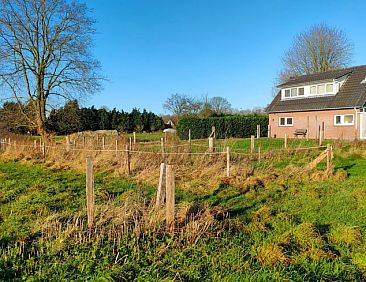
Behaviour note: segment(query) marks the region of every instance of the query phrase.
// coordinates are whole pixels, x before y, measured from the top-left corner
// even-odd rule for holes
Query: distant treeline
[[[115,109],[110,111],[104,108],[98,109],[93,107],[87,108],[80,108],[77,99],[66,103],[62,108],[51,110],[48,116],[46,125],[48,132],[62,135],[76,132],[92,130],[116,130],[120,132],[151,132],[164,129],[164,123],[161,117],[151,112],[147,112],[144,108],[142,112],[138,109],[134,108],[131,112],[119,111]],[[0,116],[4,118],[6,129],[11,132],[18,133],[33,133],[32,126],[27,124],[25,120],[21,116],[14,103],[6,103],[0,110]],[[19,117],[19,122],[16,121],[16,117]]]
[[[120,132],[151,132],[164,129],[164,123],[161,117],[151,112],[147,112],[145,109],[141,112],[135,108],[129,113],[124,111],[119,111],[114,108],[113,110],[109,111],[103,108],[97,109],[93,107],[89,108],[79,108],[77,101],[72,101],[67,103],[66,103],[64,107],[50,112],[47,123],[47,127],[50,132],[55,132],[59,134],[65,134],[82,131],[95,130],[116,130]]]

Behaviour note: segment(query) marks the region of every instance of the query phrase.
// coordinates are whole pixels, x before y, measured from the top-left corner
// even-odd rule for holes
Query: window
[[[286,89],[285,92],[285,97],[290,97],[290,89]]]
[[[297,88],[292,88],[291,91],[291,97],[296,97],[297,95]]]
[[[345,115],[335,115],[334,120],[334,125],[345,126],[349,125],[353,125],[354,123],[354,115],[352,114],[349,114]]]
[[[319,84],[317,90],[318,94],[324,94],[325,92],[325,85],[324,84],[320,84],[320,86]]]
[[[315,86],[311,86],[310,89],[310,94],[317,94],[317,87]]]
[[[279,120],[279,126],[293,126],[293,118],[291,117],[280,117]]]
[[[329,93],[333,93],[333,84],[327,84],[326,87],[326,92]]]
[[[302,87],[303,88],[298,88],[298,96],[304,96],[304,88]]]

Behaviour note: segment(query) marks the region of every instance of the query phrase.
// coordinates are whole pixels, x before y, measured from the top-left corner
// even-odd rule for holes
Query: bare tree
[[[345,33],[339,29],[330,27],[325,24],[319,24],[313,26],[308,30],[297,35],[294,39],[292,47],[286,52],[282,59],[284,68],[279,75],[279,82],[286,81],[291,76],[295,76],[322,72],[345,67],[350,64],[352,56],[353,46],[348,39]]]
[[[210,102],[211,108],[213,112],[220,115],[221,114],[226,114],[231,112],[232,110],[232,108],[230,102],[225,98],[218,96],[210,98]]]
[[[81,95],[90,94],[100,89],[100,78],[98,74],[99,64],[90,54],[90,48],[94,31],[94,20],[89,17],[89,11],[86,5],[77,1],[55,0],[1,0],[0,5],[0,78],[5,94],[4,100],[15,101],[24,117],[36,128],[39,134],[46,136],[46,111],[50,105],[62,99],[72,99]],[[30,106],[37,115],[28,115],[24,105]]]
[[[200,102],[196,101],[197,100],[193,98],[186,95],[178,94],[172,94],[166,101],[163,105],[163,108],[167,110],[173,114],[178,116],[197,114],[201,107]]]

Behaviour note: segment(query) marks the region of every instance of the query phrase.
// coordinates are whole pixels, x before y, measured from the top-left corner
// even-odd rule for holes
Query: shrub
[[[188,117],[181,119],[177,127],[177,131],[179,138],[184,140],[188,139],[189,133],[189,128],[191,131],[191,139],[197,139],[208,138],[211,132],[213,125],[216,129],[216,138],[220,139],[233,137],[236,138],[246,138],[256,134],[257,125],[261,125],[261,136],[267,136],[268,124],[268,116],[264,115],[234,115],[236,116],[213,117],[206,118]]]

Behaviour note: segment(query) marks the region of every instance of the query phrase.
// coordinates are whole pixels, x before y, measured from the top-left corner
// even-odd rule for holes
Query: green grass
[[[264,281],[361,281],[366,279],[366,223],[366,179],[364,175],[366,160],[359,155],[336,151],[335,158],[335,176],[322,180],[317,171],[310,176],[287,175],[286,168],[274,168],[262,172],[259,167],[256,177],[261,181],[249,181],[244,185],[222,183],[215,191],[198,195],[177,189],[177,204],[194,203],[209,206],[213,209],[222,208],[228,210],[228,219],[219,220],[220,232],[214,235],[202,235],[195,245],[178,234],[174,238],[149,231],[140,236],[133,233],[126,234],[115,242],[107,239],[77,244],[66,236],[61,245],[54,237],[47,246],[46,235],[39,231],[46,219],[55,216],[64,221],[79,212],[85,219],[85,176],[76,172],[46,168],[41,165],[33,165],[9,161],[0,161],[0,280],[52,281],[63,281],[85,280],[96,281]],[[96,198],[97,205],[108,203],[115,206],[122,206],[132,198],[145,199],[147,203],[154,198],[155,188],[123,177],[117,177],[104,173],[97,173],[95,178]],[[26,246],[23,251],[19,251],[20,241]],[[243,141],[239,141],[232,146],[244,146]],[[324,169],[324,163],[317,168]]]

